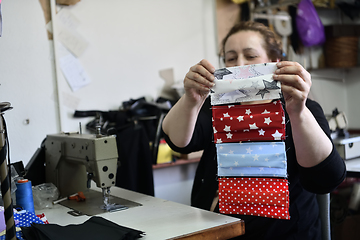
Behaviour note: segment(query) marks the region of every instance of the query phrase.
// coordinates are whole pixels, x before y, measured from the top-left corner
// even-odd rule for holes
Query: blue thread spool
[[[16,204],[20,206],[29,212],[35,212],[34,208],[34,204],[32,190],[32,186],[31,181],[30,181],[26,179],[20,179],[22,180],[18,180],[16,184],[17,188],[16,193]]]

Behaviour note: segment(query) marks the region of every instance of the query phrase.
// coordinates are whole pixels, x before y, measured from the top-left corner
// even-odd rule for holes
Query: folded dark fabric
[[[38,224],[34,223],[29,227],[22,227],[22,232],[25,240],[65,240],[63,239],[71,240],[86,239],[90,240],[94,239],[121,240],[131,240],[141,238],[145,233],[141,231],[121,226],[103,218],[98,216],[94,216],[81,224],[71,224],[66,226],[62,226],[55,224]]]

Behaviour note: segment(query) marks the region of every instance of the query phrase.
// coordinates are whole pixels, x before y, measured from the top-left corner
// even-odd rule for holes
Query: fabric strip
[[[259,167],[258,167],[220,167],[222,168],[218,168],[218,176],[227,177],[283,177],[287,177],[287,173],[286,169],[282,168]]]
[[[215,70],[214,74],[215,78],[220,80],[239,79],[244,79],[256,77],[274,73],[277,68],[276,63],[272,62],[273,63],[265,63],[248,65],[223,68]]]
[[[238,105],[216,106],[212,106],[213,123],[214,139],[215,143],[237,142],[242,141],[264,141],[285,140],[285,117],[283,108],[280,100],[270,103],[251,105]]]
[[[272,76],[277,68],[275,63],[265,63],[263,64],[258,64],[219,69],[215,71],[214,75],[215,77],[215,85],[212,89],[211,98],[211,105],[217,105],[251,101],[277,99],[281,97],[281,83],[273,80]]]
[[[257,89],[261,88],[262,89],[273,90],[280,89],[281,85],[279,81],[274,81],[272,78],[273,74],[270,74],[257,77],[245,79],[218,80],[216,79],[214,80],[215,86],[212,88],[213,94],[227,93],[232,91],[239,90],[240,94],[243,93],[243,97],[247,96],[248,101],[254,100],[254,98],[263,99],[265,94],[270,94],[270,91],[261,91]],[[275,98],[279,98],[278,90]],[[257,93],[259,93],[260,97],[256,97]],[[271,83],[273,85],[271,89]]]
[[[290,219],[289,212],[289,197],[288,182],[286,179],[270,178],[219,178],[219,209],[221,213],[230,214],[251,215],[271,218],[286,219]]]
[[[248,176],[287,177],[287,163],[285,147],[285,142],[246,142],[244,143],[230,143],[216,144],[218,167],[218,176]]]

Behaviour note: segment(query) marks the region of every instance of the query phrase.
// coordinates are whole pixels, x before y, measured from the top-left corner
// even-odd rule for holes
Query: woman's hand
[[[184,85],[185,93],[170,110],[164,119],[162,124],[163,130],[169,137],[174,144],[179,147],[184,147],[188,145],[191,140],[194,130],[198,115],[203,104],[210,91],[210,89],[214,84],[214,78],[213,74],[215,69],[208,61],[204,59],[197,64],[191,67],[184,79]]]
[[[278,69],[275,71],[274,80],[279,80],[282,84],[281,88],[284,97],[287,111],[289,115],[294,114],[300,114],[304,109],[306,100],[310,91],[311,85],[312,85],[310,73],[303,68],[298,62],[285,61],[277,63]]]
[[[317,121],[305,104],[311,87],[311,74],[303,68],[300,64],[296,62],[285,61],[277,63],[278,68],[275,72],[274,79],[282,82],[281,87],[285,102],[285,106],[290,118],[293,138],[298,164],[304,167],[312,167],[318,164],[328,157],[332,150],[332,143],[318,123]]]
[[[186,75],[184,79],[184,84],[185,94],[188,99],[197,103],[204,101],[210,92],[210,88],[214,86],[214,77],[213,72],[214,74],[215,69],[212,64],[210,64],[205,58],[197,64],[191,67],[189,71]]]

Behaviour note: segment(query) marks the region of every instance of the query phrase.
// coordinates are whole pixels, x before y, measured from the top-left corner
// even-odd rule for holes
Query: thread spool
[[[26,179],[20,179],[22,180],[18,180],[16,184],[17,188],[16,193],[16,204],[22,207],[23,209],[28,211],[29,212],[35,212],[34,208],[34,204],[32,190],[32,186],[31,181],[30,181]]]

